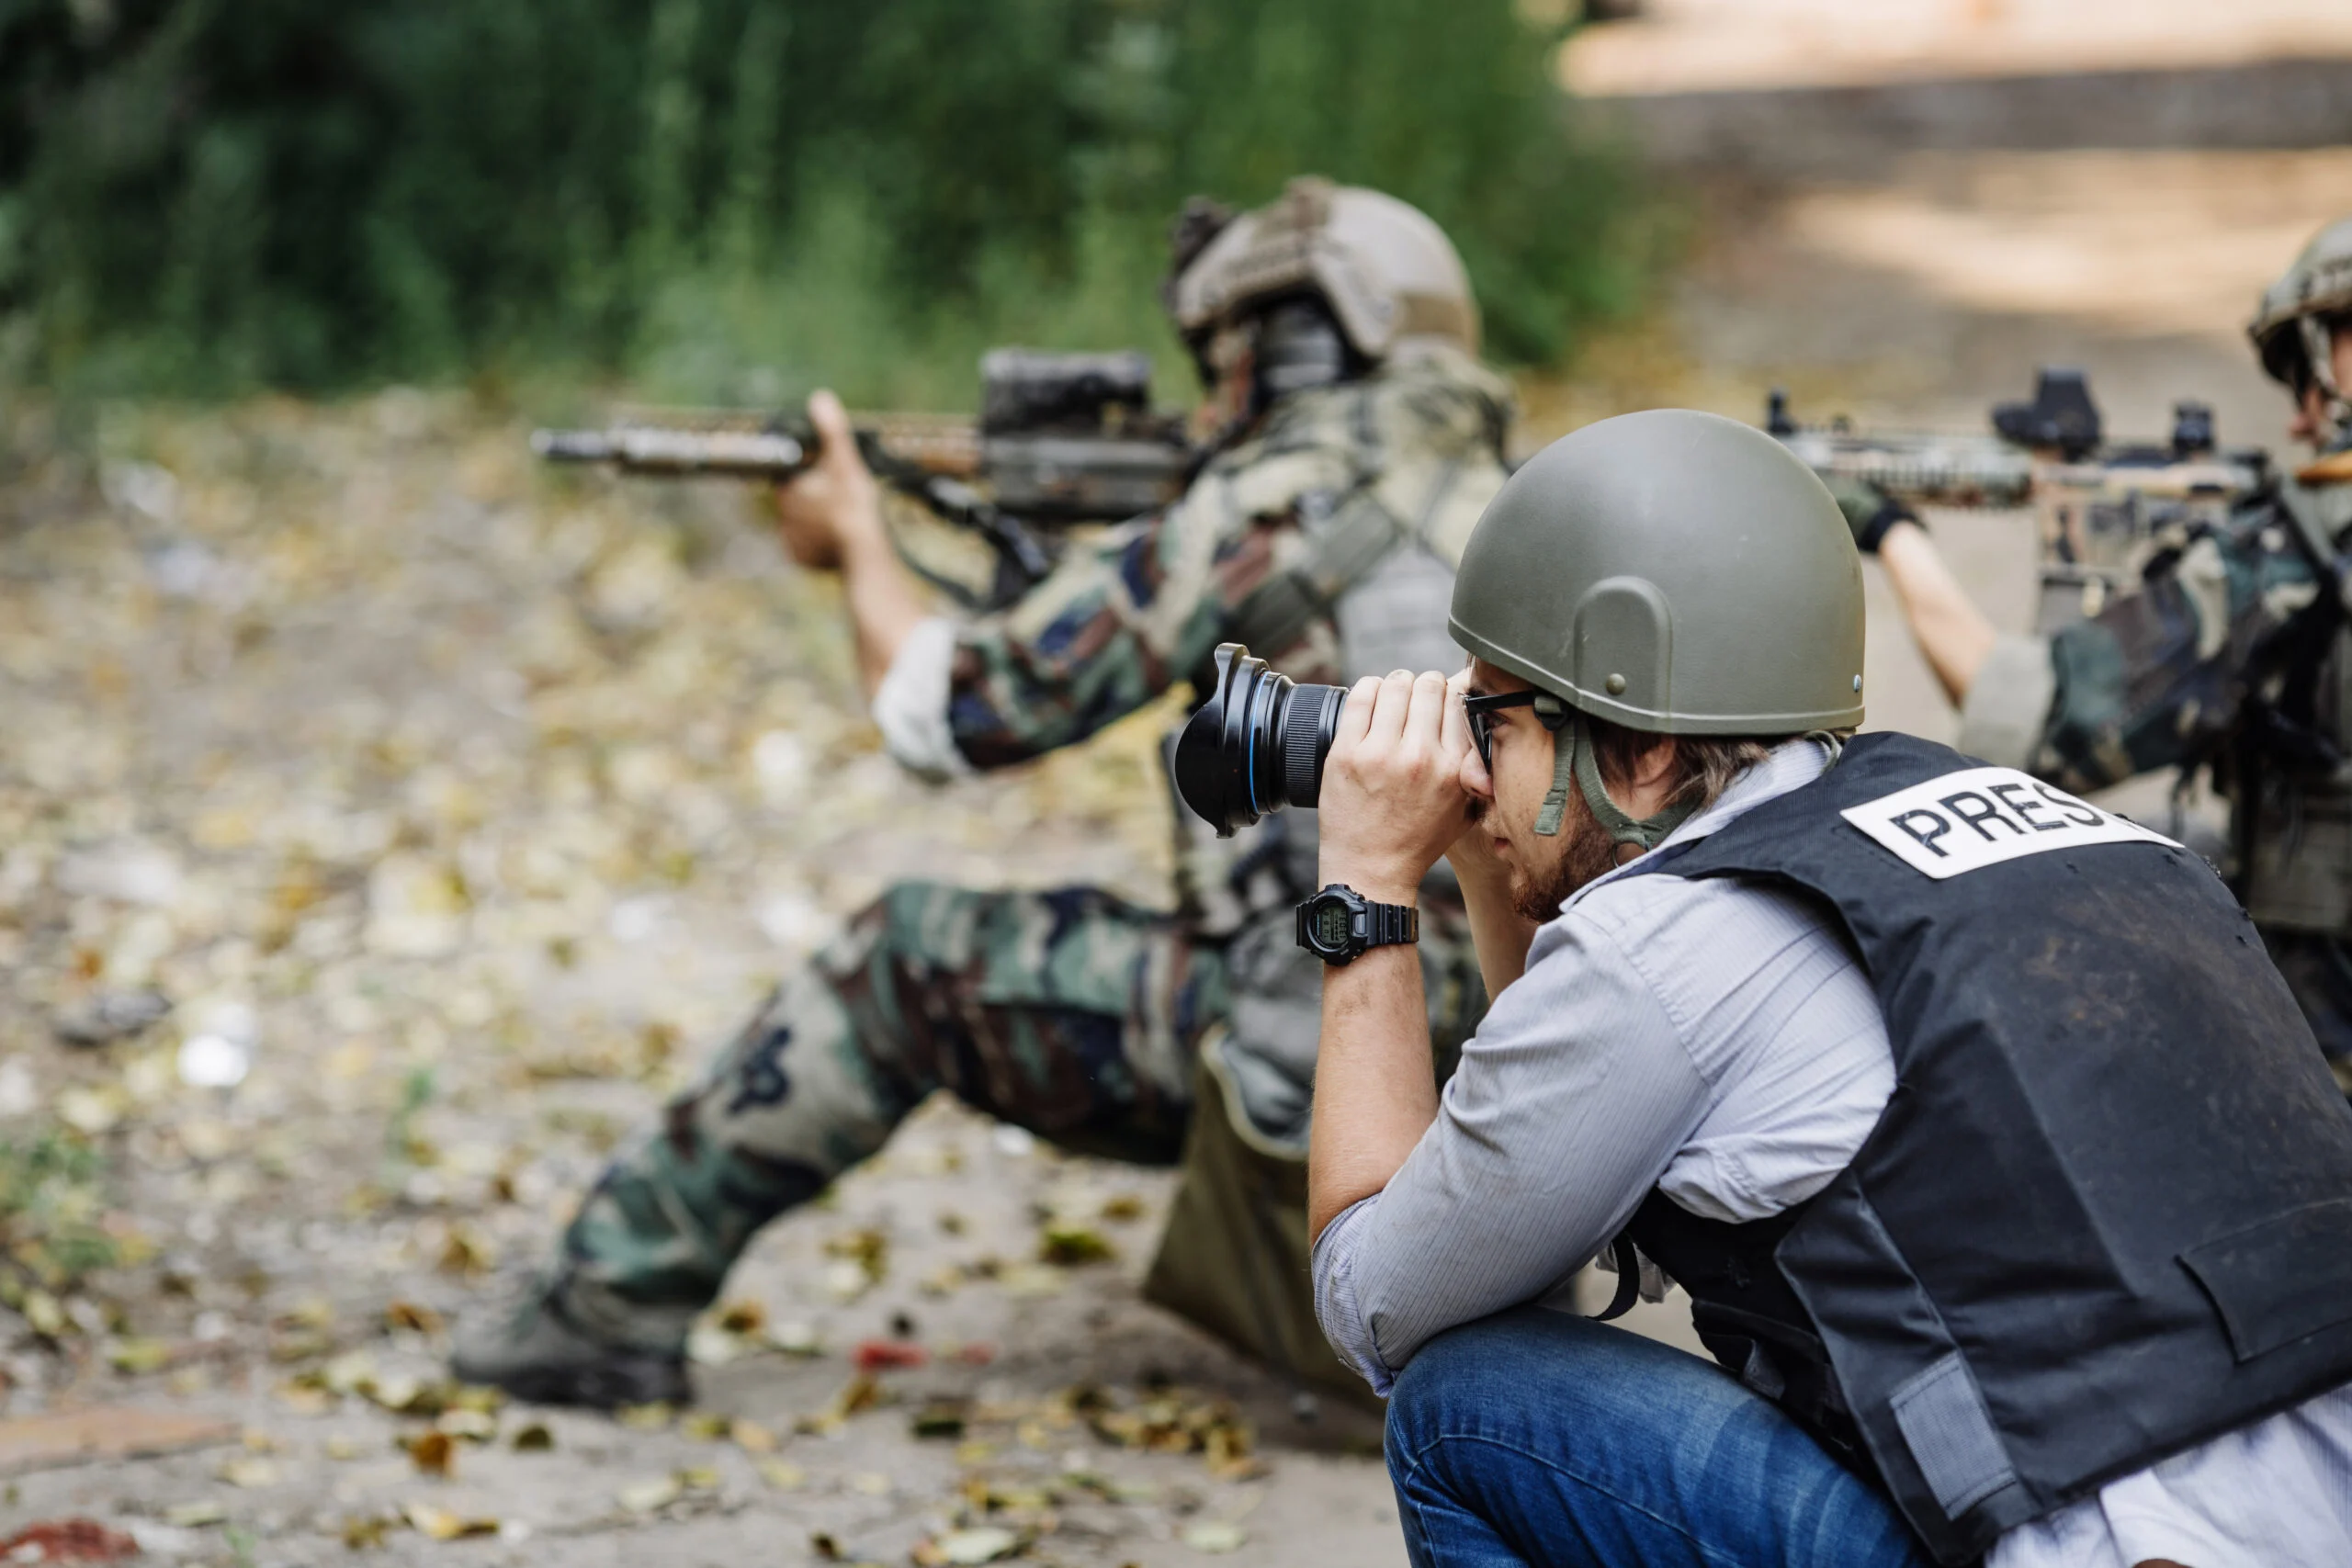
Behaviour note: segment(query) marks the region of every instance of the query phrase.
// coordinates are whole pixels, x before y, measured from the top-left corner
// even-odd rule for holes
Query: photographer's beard
[[[1547,863],[1531,863],[1524,857],[1510,864],[1508,889],[1514,911],[1524,919],[1540,925],[1555,919],[1567,897],[1621,864],[1619,847],[1600,826],[1579,790],[1570,790],[1559,834],[1544,839],[1525,831],[1512,835],[1514,845],[1547,847],[1555,852]]]

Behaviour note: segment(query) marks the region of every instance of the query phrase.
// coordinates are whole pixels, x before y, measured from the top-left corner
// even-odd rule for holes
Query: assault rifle
[[[1152,362],[1139,351],[1077,355],[1000,347],[982,355],[982,407],[978,420],[923,414],[853,415],[860,454],[877,478],[938,519],[985,542],[994,560],[983,581],[944,567],[899,538],[910,565],[970,608],[1006,604],[1050,571],[1068,525],[1124,520],[1166,504],[1180,496],[1195,459],[1181,414],[1154,412],[1148,401]],[[605,465],[626,474],[663,479],[723,478],[775,482],[789,479],[815,462],[820,443],[805,416],[729,411],[631,411],[601,430],[538,430],[530,437],[534,452],[552,462]]]
[[[1840,417],[1826,426],[1801,426],[1791,418],[1786,393],[1776,389],[1769,395],[1765,428],[1826,479],[1862,480],[1907,503],[1930,506],[2033,509],[2040,525],[2041,587],[2037,626],[2045,632],[2098,613],[2110,598],[2135,590],[2146,563],[2160,551],[2184,544],[2192,525],[2222,521],[2233,507],[2271,484],[2268,455],[2257,446],[2219,446],[2209,404],[2179,401],[2168,441],[2109,444],[2103,439],[2103,423],[2081,370],[2043,367],[2031,401],[1996,404],[1989,434],[1860,431]]]

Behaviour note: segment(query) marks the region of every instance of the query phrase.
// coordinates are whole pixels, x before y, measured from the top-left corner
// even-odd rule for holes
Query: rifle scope
[[[1177,792],[1188,807],[1225,836],[1271,812],[1292,807],[1312,808],[1318,795],[1325,764],[1348,692],[1338,686],[1298,683],[1274,671],[1238,643],[1225,643],[1214,650],[1214,686],[1179,735],[1171,765]]]

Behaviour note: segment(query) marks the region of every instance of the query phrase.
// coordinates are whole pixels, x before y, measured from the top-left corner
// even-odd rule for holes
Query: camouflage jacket
[[[2308,709],[2311,692],[2287,690],[2297,668],[2307,677],[2328,651],[2324,637],[2310,648],[2319,589],[2312,568],[2277,500],[2265,497],[2234,512],[2225,525],[2198,532],[2182,548],[2153,562],[2142,588],[2049,637],[2004,638],[1973,684],[1965,709],[1963,743],[1994,761],[2016,763],[2074,790],[2099,789],[2147,771],[2214,761],[2234,737],[2253,698],[2306,707],[2301,720],[2335,734],[2336,714]],[[2015,738],[2007,743],[1993,738],[2005,728]]]
[[[1254,432],[1211,460],[1175,505],[1109,530],[1069,554],[1050,576],[1008,610],[957,628],[948,696],[948,723],[956,749],[975,767],[1001,767],[1082,739],[1200,671],[1250,593],[1306,555],[1311,529],[1346,498],[1367,488],[1448,568],[1505,473],[1499,452],[1512,407],[1508,386],[1467,358],[1444,353],[1388,367],[1365,379],[1295,394],[1275,404]],[[1284,648],[1252,648],[1294,680],[1337,682],[1346,674],[1336,623],[1324,614]]]

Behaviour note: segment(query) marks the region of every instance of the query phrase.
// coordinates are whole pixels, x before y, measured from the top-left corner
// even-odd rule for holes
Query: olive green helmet
[[[2317,385],[2328,399],[2332,416],[2341,428],[2352,416],[2351,389],[2338,386],[2334,371],[2331,320],[2352,312],[2352,217],[2331,223],[2313,237],[2282,276],[2265,292],[2248,331],[2267,373],[2300,394],[2305,381]]]
[[[1479,316],[1463,262],[1440,227],[1418,209],[1377,191],[1304,176],[1292,181],[1282,197],[1222,224],[1182,262],[1169,291],[1169,304],[1180,331],[1193,341],[1278,299],[1311,292],[1325,300],[1352,350],[1375,364],[1409,351],[1418,342],[1441,341],[1475,356],[1479,342]],[[1179,238],[1180,254],[1193,247]]]
[[[1859,555],[1835,500],[1808,467],[1765,433],[1713,413],[1660,409],[1600,421],[1552,444],[1521,467],[1490,502],[1467,541],[1453,588],[1449,629],[1464,649],[1563,701],[1566,708],[1638,730],[1668,735],[1772,737],[1851,728],[1861,722],[1865,608]],[[1589,803],[1621,840],[1648,846],[1672,824],[1615,822],[1588,760],[1576,769]],[[1563,742],[1554,796],[1563,806],[1575,741]],[[1549,801],[1538,831],[1556,831],[1559,815]]]

